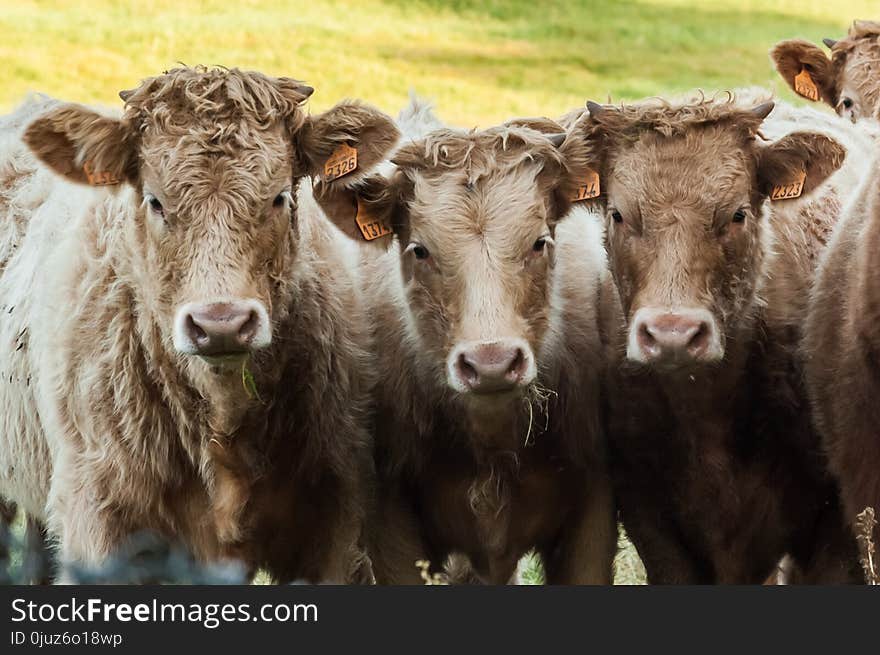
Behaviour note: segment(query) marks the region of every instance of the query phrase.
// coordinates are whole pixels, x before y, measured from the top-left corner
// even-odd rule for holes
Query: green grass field
[[[853,18],[879,18],[877,0],[705,0],[541,1],[405,0],[219,1],[3,0],[0,15],[0,110],[9,110],[30,91],[42,91],[68,100],[118,105],[117,92],[179,63],[235,66],[301,78],[316,87],[312,108],[323,109],[344,97],[360,97],[392,113],[404,106],[409,88],[435,101],[439,115],[454,124],[485,126],[513,116],[558,115],[590,98],[624,100],[701,88],[711,91],[754,85],[770,86],[787,99],[794,98],[772,69],[767,52],[777,40],[798,36],[815,40],[842,35]],[[644,582],[644,569],[625,539],[617,564],[618,582]],[[533,564],[526,573],[529,581],[540,581],[540,570]]]
[[[404,104],[410,87],[436,101],[440,116],[459,125],[486,125],[517,115],[558,115],[590,98],[632,99],[699,87],[714,90],[756,84],[780,87],[766,53],[777,40],[797,35],[813,39],[842,35],[851,19],[877,12],[876,0],[709,0],[546,1],[402,0],[222,1],[2,0],[0,15],[0,109],[9,109],[31,90],[84,102],[119,103],[115,93],[180,62],[246,67],[301,78],[317,88],[312,104],[318,110],[343,97],[360,97],[394,113]]]

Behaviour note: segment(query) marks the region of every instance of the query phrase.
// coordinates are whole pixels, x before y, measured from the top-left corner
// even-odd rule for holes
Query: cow
[[[878,355],[880,348],[877,311],[880,306],[880,284],[876,267],[876,255],[880,240],[880,158],[876,158],[853,194],[819,268],[815,288],[811,296],[804,340],[806,378],[816,420],[833,473],[839,484],[846,518],[858,537],[864,534],[857,524],[859,515],[869,506],[880,515],[880,440],[877,430],[880,420],[876,400],[880,384],[878,377]],[[880,543],[880,531],[875,528],[872,535],[874,544]]]
[[[365,292],[375,320],[375,354],[380,380],[375,399],[375,459],[378,479],[375,515],[368,524],[368,552],[379,584],[422,584],[424,580],[494,584],[514,582],[518,560],[532,548],[542,556],[548,583],[610,583],[617,536],[616,516],[607,473],[599,410],[604,297],[612,293],[597,223],[583,212],[566,216],[586,172],[578,143],[566,141],[564,130],[550,119],[522,119],[486,129],[469,131],[442,127],[407,135],[393,157],[388,175],[375,176],[356,187],[315,191],[342,230],[359,240],[369,239],[365,262]],[[379,226],[368,234],[359,224]]]
[[[376,109],[351,100],[312,116],[303,107],[313,90],[300,81],[233,69],[180,66],[120,94],[126,105],[121,117],[58,101],[23,107],[9,122],[0,153],[0,301],[3,311],[0,362],[5,377],[0,392],[0,492],[49,525],[66,572],[100,565],[131,536],[145,529],[187,547],[200,561],[241,560],[251,573],[262,566],[275,581],[346,581],[371,577],[360,543],[372,476],[368,408],[373,379],[369,362],[369,333],[352,246],[324,216],[304,179],[321,175],[329,188],[357,183],[399,138],[392,120]]]
[[[839,40],[823,39],[823,43],[830,49],[830,57],[817,45],[801,39],[793,39],[780,42],[771,50],[771,57],[779,73],[790,87],[798,94],[812,101],[823,101],[829,105],[841,116],[854,121],[863,118],[880,118],[880,22],[866,21],[854,21],[846,37]]]
[[[810,581],[852,580],[854,543],[843,531],[837,497],[811,424],[798,349],[812,273],[839,208],[835,187],[854,177],[855,155],[807,121],[792,120],[787,132],[769,118],[774,102],[744,108],[736,99],[715,97],[675,104],[658,100],[619,106],[588,105],[571,127],[589,147],[588,164],[597,173],[602,192],[596,207],[603,217],[609,265],[616,287],[620,320],[610,345],[605,414],[614,491],[623,525],[642,558],[650,583],[762,583],[787,553]]]

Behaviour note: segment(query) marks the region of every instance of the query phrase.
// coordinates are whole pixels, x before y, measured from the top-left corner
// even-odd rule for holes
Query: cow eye
[[[286,206],[289,200],[290,196],[290,192],[284,191],[276,196],[273,201],[273,207],[280,208]]]
[[[622,215],[619,211],[615,209],[616,210],[612,210],[611,215],[612,219],[617,223],[622,223],[623,219]]]
[[[846,109],[851,109],[853,105],[853,102],[851,98],[844,98],[842,102],[842,106]]]
[[[421,260],[427,260],[430,256],[429,250],[420,244],[416,243],[410,243],[406,249],[406,252],[412,252],[416,259]]]
[[[534,242],[532,249],[534,252],[539,253],[544,251],[547,241],[546,237],[541,237]]]
[[[164,216],[164,209],[160,201],[154,196],[148,194],[147,200],[150,207],[152,211],[161,216]]]
[[[737,223],[743,223],[746,217],[746,213],[744,209],[739,209],[734,213],[732,218],[732,222]]]

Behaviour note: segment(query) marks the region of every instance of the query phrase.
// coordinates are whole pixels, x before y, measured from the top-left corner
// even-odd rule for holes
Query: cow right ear
[[[57,173],[74,182],[93,185],[112,185],[137,179],[137,155],[131,132],[123,121],[100,114],[80,105],[65,104],[51,110],[36,119],[26,128],[23,139],[34,155]]]
[[[836,82],[831,61],[824,51],[817,46],[805,40],[795,39],[778,43],[771,51],[770,55],[777,70],[792,90],[799,95],[813,101],[823,100],[833,108],[836,104]]]
[[[362,179],[355,184],[346,186],[330,184],[320,180],[314,184],[314,197],[326,216],[348,237],[354,241],[367,245],[379,251],[386,251],[392,243],[395,230],[396,195],[393,182],[380,175],[372,175]]]

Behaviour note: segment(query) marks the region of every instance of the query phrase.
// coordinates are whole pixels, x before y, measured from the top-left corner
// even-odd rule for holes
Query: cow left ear
[[[319,180],[314,185],[313,190],[315,199],[327,218],[339,228],[345,236],[378,252],[386,251],[393,241],[393,235],[398,229],[395,219],[396,201],[396,186],[393,181],[378,175],[372,175],[352,185],[329,184]]]
[[[820,185],[842,165],[846,155],[844,147],[834,140],[822,134],[796,131],[758,150],[757,175],[760,192],[766,196],[770,196],[776,188],[799,183],[803,175],[803,184],[797,195],[806,195]]]
[[[298,172],[310,175],[328,185],[352,186],[367,177],[374,168],[385,159],[398,140],[400,134],[394,122],[389,116],[374,108],[358,102],[348,101],[338,104],[329,110],[316,116],[309,116],[295,135],[295,145],[304,170]]]
[[[603,150],[603,141],[601,132],[597,128],[596,122],[588,113],[584,113],[565,134],[550,136],[559,142],[557,146],[565,164],[565,168],[556,191],[560,206],[587,201],[602,203],[605,198],[602,175],[603,163],[601,154]],[[603,108],[590,102],[590,110],[597,115]]]

